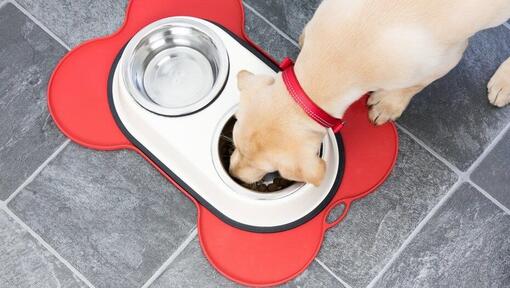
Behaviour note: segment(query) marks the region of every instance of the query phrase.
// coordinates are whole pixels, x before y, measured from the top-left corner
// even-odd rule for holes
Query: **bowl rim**
[[[176,117],[189,115],[197,112],[203,109],[212,103],[219,95],[227,83],[230,66],[228,52],[225,45],[222,40],[212,27],[213,24],[200,18],[184,16],[176,16],[161,19],[146,26],[133,36],[126,46],[122,54],[120,62],[120,67],[122,75],[123,83],[129,93],[136,101],[140,106],[153,113],[163,116]],[[143,94],[130,79],[133,79],[130,67],[133,60],[136,54],[136,50],[141,42],[152,34],[158,31],[171,28],[174,27],[180,27],[191,28],[198,31],[208,38],[214,46],[218,60],[218,71],[213,84],[208,93],[195,103],[182,107],[165,107],[156,103],[150,99],[150,96]]]

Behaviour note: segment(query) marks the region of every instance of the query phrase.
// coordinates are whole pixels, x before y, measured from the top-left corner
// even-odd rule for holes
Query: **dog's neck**
[[[338,118],[342,118],[348,107],[362,96],[366,92],[356,86],[350,75],[344,75],[343,71],[339,71],[333,67],[325,65],[321,65],[321,61],[305,60],[304,57],[298,57],[294,68],[297,77],[303,89],[312,100],[320,107],[331,115]]]

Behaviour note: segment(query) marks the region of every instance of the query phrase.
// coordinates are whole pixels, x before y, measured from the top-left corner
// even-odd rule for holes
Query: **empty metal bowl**
[[[222,89],[228,76],[229,62],[227,51],[219,36],[211,28],[211,23],[197,18],[189,17],[170,17],[155,22],[149,25],[136,34],[125,48],[121,61],[124,84],[131,96],[142,106],[148,110],[161,115],[170,116],[182,116],[198,111],[213,101]]]

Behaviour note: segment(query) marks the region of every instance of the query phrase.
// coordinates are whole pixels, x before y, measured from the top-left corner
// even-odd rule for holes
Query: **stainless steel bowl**
[[[123,81],[125,86],[130,94],[139,104],[148,110],[161,115],[170,116],[181,116],[195,112],[208,105],[220,93],[228,76],[229,62],[227,50],[218,35],[201,19],[190,17],[171,17],[154,22],[137,33],[128,44],[125,49],[121,60]]]

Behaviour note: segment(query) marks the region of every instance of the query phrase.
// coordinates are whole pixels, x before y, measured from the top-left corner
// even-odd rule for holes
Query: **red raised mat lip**
[[[182,187],[128,140],[117,127],[108,107],[107,98],[93,93],[103,89],[106,96],[107,75],[115,57],[123,46],[138,29],[156,20],[171,16],[192,16],[204,18],[221,24],[253,46],[276,64],[274,60],[247,37],[244,28],[244,16],[242,3],[238,0],[133,0],[128,3],[126,18],[121,28],[112,35],[85,42],[71,51],[60,61],[51,78],[48,87],[48,101],[50,113],[61,131],[75,142],[89,148],[104,150],[128,149],[136,152],[151,164],[177,188],[187,196],[197,207],[198,225],[198,233],[202,249],[209,262],[224,276],[238,283],[250,286],[270,286],[285,283],[303,272],[315,258],[322,244],[325,232],[340,222],[347,214],[352,202],[372,192],[386,180],[395,164],[398,150],[398,138],[395,126],[391,123],[377,129],[368,123],[365,104],[366,97],[351,107],[345,117],[348,123],[342,132],[346,151],[346,165],[343,181],[336,196],[324,210],[306,224],[288,231],[265,234],[244,231],[227,225],[202,206]],[[356,142],[369,143],[356,129],[362,129],[379,141],[384,167],[378,170],[376,175],[370,175],[369,171],[365,171],[371,181],[364,181],[363,173],[349,159],[372,159],[378,155],[364,155],[356,152],[354,148]],[[344,203],[346,207],[341,218],[331,223],[326,223],[327,213],[339,203]],[[81,76],[69,63],[83,65],[100,75],[89,75],[91,71],[84,71]],[[95,127],[86,119],[94,120],[105,127]],[[97,106],[87,104],[84,99],[97,102]],[[80,85],[92,94],[79,91]],[[298,236],[302,246],[296,249]],[[83,101],[85,106],[81,107],[75,103]],[[91,51],[98,54],[86,56]],[[285,257],[290,259],[286,262],[281,259]],[[232,248],[236,244],[242,244]],[[348,148],[346,142],[350,143]]]

